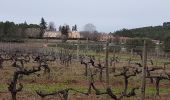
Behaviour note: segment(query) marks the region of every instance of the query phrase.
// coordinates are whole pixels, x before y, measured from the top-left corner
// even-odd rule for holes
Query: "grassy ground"
[[[31,95],[33,99],[34,98],[38,100],[41,99],[36,95],[35,91],[43,91],[49,93],[59,90],[63,89],[68,88],[70,87],[83,92],[87,92],[88,86],[88,79],[83,75],[84,71],[84,67],[78,63],[73,62],[69,67],[65,67],[62,65],[58,63],[49,63],[50,66],[52,70],[52,71],[49,78],[48,75],[43,75],[42,71],[38,73],[42,75],[39,77],[35,76],[37,75],[26,76],[20,81],[23,85],[24,87],[22,92],[17,95],[17,96],[19,99],[20,100],[23,98],[26,100],[30,100],[27,96],[27,95]],[[10,67],[10,63],[6,63],[4,69],[2,70],[0,70],[1,75],[0,77],[2,81],[0,81],[0,98],[6,98],[3,96],[7,96],[10,97],[8,90],[8,86],[7,83],[9,83],[12,77],[12,75],[14,71],[14,69]],[[119,95],[123,90],[123,79],[119,77],[113,77],[112,73],[111,75],[110,73],[111,78],[111,80],[110,78],[112,88],[115,94]],[[88,99],[95,100],[107,100],[110,98],[106,96],[95,96],[94,94],[90,96],[80,95],[82,94],[77,94],[71,91],[70,100],[80,100],[78,99],[86,100],[90,100]],[[160,92],[161,96],[167,95],[170,94],[170,83],[167,81],[161,81]],[[147,86],[146,93],[149,97],[147,98],[153,98],[155,94],[155,89],[154,85],[153,85],[148,82]],[[136,77],[129,79],[131,80],[130,83],[129,87],[131,88],[135,86],[140,86],[140,80],[140,79]],[[105,85],[102,84],[104,83],[99,82],[98,78],[98,74],[96,77],[96,81],[95,83],[98,89],[102,90],[100,91],[105,91]],[[140,90],[137,91],[138,96],[137,97],[140,95]],[[53,97],[53,96],[50,98],[57,98],[58,96]],[[28,64],[29,67],[32,64]],[[127,99],[131,99],[129,98],[125,98],[125,100]],[[25,98],[22,96],[25,95]],[[54,99],[49,99],[52,100],[56,100]],[[139,83],[135,83],[135,82],[139,82]],[[10,99],[6,99],[4,100],[8,100]],[[49,98],[45,99],[48,100]],[[130,98],[133,99],[135,98]]]
[[[70,87],[83,92],[87,92],[88,86],[88,78],[84,76],[84,66],[80,64],[81,63],[75,61],[68,67],[61,65],[59,61],[55,62],[49,62],[49,65],[51,69],[50,78],[49,75],[43,75],[43,71],[36,73],[41,75],[39,77],[35,74],[28,76],[24,76],[22,80],[18,81],[22,83],[24,87],[23,88],[22,92],[18,93],[17,96],[18,100],[41,100],[41,98],[36,95],[35,91],[43,91],[49,93],[59,90],[63,89],[68,88]],[[10,100],[10,95],[8,91],[8,84],[12,78],[15,68],[11,68],[11,62],[6,62],[3,64],[4,68],[0,70],[0,80],[1,78],[0,85],[0,100]],[[160,98],[159,96],[155,96],[155,85],[150,83],[147,79],[147,83],[146,94],[147,95],[146,99],[151,100],[168,100],[169,97],[170,99],[170,82],[168,81],[161,81],[160,86]],[[111,99],[107,96],[105,95],[99,96],[94,95],[96,94],[92,94],[88,96],[79,94],[77,93],[72,92],[69,96],[69,100],[107,100]],[[114,77],[114,73],[110,73],[110,83],[113,90],[116,95],[120,95],[120,94],[123,90],[124,82],[122,77]],[[116,63],[116,67],[118,68],[127,65],[127,61],[131,56],[133,60],[133,61],[140,62],[140,60],[139,56],[134,55],[134,56],[127,54],[122,53],[118,53],[115,55],[120,57],[120,59],[121,63]],[[141,78],[142,77],[138,76],[136,77],[130,78],[129,85],[129,90],[134,87],[136,87],[140,86],[141,82]],[[96,82],[95,83],[95,84],[100,91],[105,91],[105,82],[100,82],[98,79],[98,73],[95,77]],[[168,61],[169,60],[165,59],[153,58],[154,62],[156,59],[158,60],[157,64],[163,67],[163,63]],[[128,98],[124,98],[124,100],[136,100],[140,98],[140,90],[137,91],[137,95],[136,97]],[[104,59],[104,53],[99,54],[91,51],[90,50],[89,54],[96,55],[98,56],[98,58]],[[56,95],[57,96],[53,96],[45,98],[45,100],[59,100],[58,96]],[[24,66],[29,69],[33,68],[31,67],[37,65],[34,63],[28,63]],[[111,58],[112,54],[112,53],[108,54]],[[104,72],[103,76],[104,78],[105,76],[105,72]]]

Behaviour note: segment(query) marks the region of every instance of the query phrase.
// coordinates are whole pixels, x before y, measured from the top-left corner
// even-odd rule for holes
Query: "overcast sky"
[[[163,22],[170,21],[170,0],[0,0],[0,21],[7,21],[5,20],[13,21],[17,23],[21,23],[25,21],[27,21],[27,23],[34,23],[39,24],[40,22],[41,17],[45,17],[43,18],[48,22],[52,21],[55,22],[56,26],[58,26],[62,24],[67,24],[72,25],[77,24],[79,29],[79,30],[83,30],[83,26],[88,23],[93,23],[96,27],[98,31],[107,32],[111,32],[124,28],[134,28],[147,26],[162,25]]]

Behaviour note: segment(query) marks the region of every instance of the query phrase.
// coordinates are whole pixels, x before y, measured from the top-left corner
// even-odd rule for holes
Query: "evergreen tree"
[[[74,31],[77,31],[77,25],[74,26]]]
[[[69,25],[64,25],[66,26],[61,26],[61,31],[62,35],[61,40],[62,38],[62,42],[66,42],[68,38],[68,34],[70,30]]]
[[[41,18],[40,29],[40,38],[43,38],[43,36],[47,27],[47,23],[45,22],[44,18]]]
[[[72,31],[77,31],[77,25],[73,25],[75,26],[72,26]]]
[[[26,30],[28,25],[26,21],[22,24],[21,25],[21,37],[24,38],[25,38],[27,34],[26,35]]]

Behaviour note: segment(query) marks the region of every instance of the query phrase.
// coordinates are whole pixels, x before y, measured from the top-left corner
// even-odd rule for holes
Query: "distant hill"
[[[124,29],[114,32],[113,35],[127,37],[133,37],[131,38],[136,37],[145,37],[158,40],[162,40],[162,41],[168,36],[170,36],[170,26],[148,26],[150,27],[145,27],[133,29]]]

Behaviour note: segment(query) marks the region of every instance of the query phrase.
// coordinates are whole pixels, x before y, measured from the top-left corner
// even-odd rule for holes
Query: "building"
[[[132,39],[128,37],[124,37],[114,36],[112,34],[108,34],[104,33],[100,35],[99,40],[100,41],[108,41],[108,40],[112,42],[118,42],[123,44],[127,42],[127,40]]]
[[[44,33],[44,37],[51,37],[60,38],[61,36],[61,32],[59,31],[47,31]]]
[[[44,37],[56,38],[60,38],[62,35],[63,34],[59,31],[47,31],[44,33]],[[68,38],[80,38],[80,33],[76,31],[72,31],[68,33]]]
[[[69,32],[69,38],[81,38],[80,33],[76,31],[71,31],[73,32]]]
[[[113,35],[105,33],[102,33],[99,38],[99,41],[106,41],[111,40],[112,42],[115,38]]]
[[[125,37],[119,37],[119,42],[121,43],[125,43],[129,40],[133,38]]]

